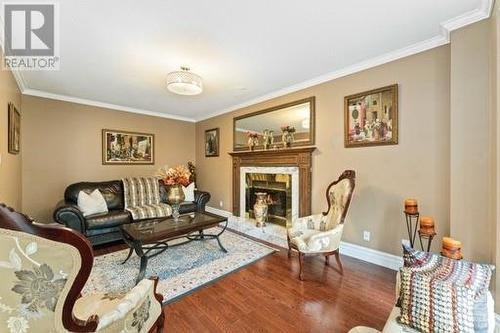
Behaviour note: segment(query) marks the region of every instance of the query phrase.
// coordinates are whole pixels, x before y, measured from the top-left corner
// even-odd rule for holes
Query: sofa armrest
[[[194,202],[196,203],[197,207],[197,211],[201,212],[205,211],[205,207],[208,202],[209,201],[211,196],[209,192],[195,190],[194,192],[195,198]]]
[[[68,203],[63,200],[58,203],[54,212],[53,217],[56,222],[64,225],[85,235],[86,226],[85,221],[83,214],[77,206],[73,204]]]

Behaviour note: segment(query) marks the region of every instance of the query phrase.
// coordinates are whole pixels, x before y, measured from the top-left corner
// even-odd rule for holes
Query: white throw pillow
[[[195,183],[193,182],[186,187],[182,186],[183,191],[185,196],[185,201],[189,202],[193,202],[195,200],[194,191],[195,187]]]
[[[79,192],[77,202],[79,208],[82,212],[84,216],[100,213],[107,213],[108,211],[107,205],[105,200],[103,196],[99,190],[95,189],[90,195],[82,191]]]

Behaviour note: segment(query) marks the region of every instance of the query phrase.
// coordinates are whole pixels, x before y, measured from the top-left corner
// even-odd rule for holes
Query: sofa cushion
[[[86,217],[87,228],[92,230],[93,229],[99,229],[112,227],[117,226],[131,222],[130,214],[123,210],[112,210],[107,213],[103,214],[97,214],[91,215]]]
[[[124,208],[123,197],[123,185],[121,181],[115,180],[116,181],[96,182],[81,182],[70,185],[66,188],[65,193],[65,201],[76,205],[79,192],[84,190],[86,193],[90,193],[96,189],[100,191],[104,198],[106,202],[107,206],[109,210],[121,210]]]
[[[78,207],[82,212],[83,216],[87,216],[100,213],[107,213],[108,211],[106,202],[104,198],[98,189],[95,189],[92,193],[88,194],[84,191],[80,191],[78,197]]]

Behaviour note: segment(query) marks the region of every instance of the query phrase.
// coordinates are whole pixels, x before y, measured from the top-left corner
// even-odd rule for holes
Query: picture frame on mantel
[[[19,112],[16,108],[13,103],[8,103],[8,152],[11,154],[20,154],[21,126],[21,116]]]
[[[116,130],[104,129],[102,131],[102,165],[154,165],[155,155],[154,134]]]
[[[215,128],[211,129],[205,130],[205,157],[218,157],[219,155],[219,143],[220,139],[219,134],[219,128]]]
[[[398,84],[394,84],[388,86],[363,92],[344,97],[344,144],[346,148],[388,145],[394,145],[398,144]]]

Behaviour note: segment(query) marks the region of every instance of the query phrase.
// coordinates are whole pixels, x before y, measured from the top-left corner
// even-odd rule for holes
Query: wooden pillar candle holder
[[[408,235],[411,247],[414,248],[414,246],[417,230],[419,223],[419,216],[417,200],[413,199],[406,199],[404,204],[406,205],[404,210],[407,227]]]
[[[460,260],[463,258],[461,251],[461,242],[450,237],[443,237],[442,242],[442,248],[441,255],[442,255],[451,259]]]
[[[420,228],[418,231],[421,249],[424,251],[430,252],[431,244],[433,239],[436,234],[435,229],[435,225],[433,217],[423,216],[420,219]],[[423,239],[428,241],[427,242],[427,246],[425,250],[423,244]]]

